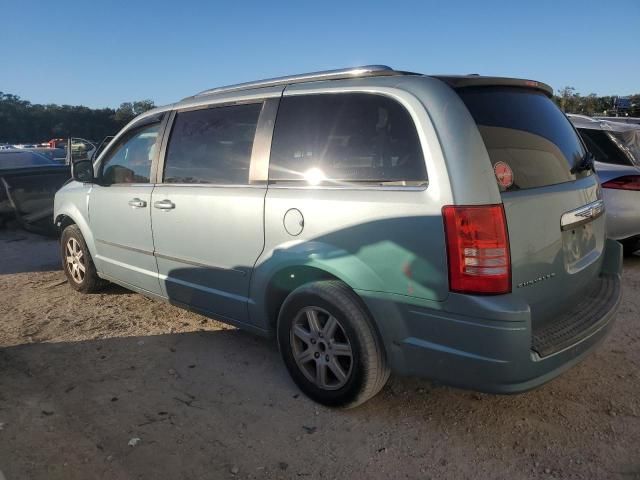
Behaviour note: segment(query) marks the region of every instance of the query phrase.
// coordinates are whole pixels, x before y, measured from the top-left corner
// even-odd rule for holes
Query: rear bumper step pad
[[[539,328],[534,328],[532,334],[532,349],[541,357],[546,357],[573,345],[579,342],[604,326],[610,319],[609,313],[619,301],[621,295],[620,278],[616,275],[602,275],[590,290],[586,292],[584,300],[575,307],[552,322]]]

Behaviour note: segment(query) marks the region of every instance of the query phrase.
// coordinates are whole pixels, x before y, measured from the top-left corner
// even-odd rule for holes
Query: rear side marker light
[[[503,204],[480,206],[446,206],[442,208],[446,238],[449,273],[449,282],[451,291],[463,293],[488,295],[509,293],[511,289],[511,263],[506,221]]]
[[[636,175],[629,176],[625,176],[613,179],[606,182],[602,184],[602,188],[625,190],[640,191],[640,176]]]

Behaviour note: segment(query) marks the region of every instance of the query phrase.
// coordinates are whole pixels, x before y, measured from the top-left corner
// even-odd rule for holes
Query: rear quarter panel
[[[269,186],[265,201],[265,249],[257,262],[252,278],[251,297],[255,310],[251,315],[258,324],[265,315],[260,312],[266,288],[275,273],[288,266],[305,265],[325,270],[359,291],[382,292],[440,302],[448,296],[448,275],[444,234],[441,212],[442,206],[455,203],[466,204],[500,203],[500,197],[484,145],[473,120],[459,97],[444,82],[428,77],[384,77],[340,82],[314,82],[313,86],[296,84],[287,88],[284,95],[353,92],[366,92],[392,97],[403,105],[410,114],[416,126],[423,150],[429,182],[427,188],[334,188]],[[294,237],[285,230],[283,222],[286,211],[297,208],[304,217],[304,230]]]

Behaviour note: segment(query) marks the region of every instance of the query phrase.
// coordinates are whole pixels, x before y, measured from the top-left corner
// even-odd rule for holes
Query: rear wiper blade
[[[594,157],[591,152],[587,151],[583,157],[580,160],[576,161],[571,169],[571,173],[573,174],[584,171],[591,170],[595,172],[594,161]]]

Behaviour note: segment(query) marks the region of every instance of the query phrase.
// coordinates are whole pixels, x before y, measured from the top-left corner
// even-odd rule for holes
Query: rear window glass
[[[610,137],[608,133],[601,130],[587,129],[578,129],[589,151],[591,151],[597,161],[611,164],[632,165],[631,160],[626,156],[624,152],[619,149]]]
[[[614,131],[608,132],[613,141],[628,157],[635,166],[640,166],[640,128],[631,130],[618,132]]]
[[[423,154],[414,122],[404,107],[395,100],[380,95],[339,93],[283,97],[280,103],[272,142],[269,175],[270,182],[298,182],[311,185],[369,184],[386,185],[412,185],[425,183],[427,178]]]
[[[501,186],[501,190],[513,190],[540,187],[575,180],[577,176],[571,173],[573,165],[579,163],[585,152],[578,136],[567,118],[545,94],[534,90],[514,87],[472,87],[459,89],[458,93],[466,105],[478,126],[493,166],[503,161],[513,173],[511,186],[505,187]],[[578,175],[588,175],[592,172],[588,171]]]

